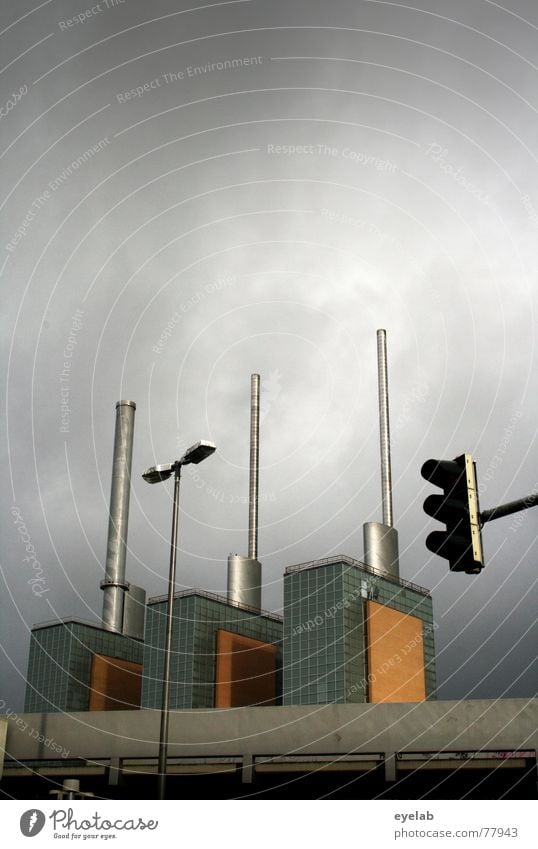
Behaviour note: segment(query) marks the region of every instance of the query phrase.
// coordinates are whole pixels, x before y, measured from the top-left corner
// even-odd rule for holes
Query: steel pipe
[[[133,449],[134,423],[136,405],[134,401],[125,400],[117,402],[109,518],[105,578],[101,585],[104,591],[102,620],[104,630],[122,633],[124,592],[129,588],[125,578],[126,568],[126,554],[129,508],[132,453]]]
[[[251,408],[250,431],[250,454],[249,477],[249,520],[248,543],[248,557],[253,560],[257,560],[258,552],[258,509],[259,487],[259,423],[260,401],[260,374],[251,374]]]
[[[392,489],[389,412],[387,355],[386,340],[386,333],[385,329],[378,329],[377,333],[378,377],[380,436],[381,471],[382,497],[383,524],[392,528],[393,524]]]

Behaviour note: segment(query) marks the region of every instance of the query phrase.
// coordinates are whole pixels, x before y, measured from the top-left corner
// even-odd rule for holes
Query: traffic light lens
[[[457,461],[429,460],[422,465],[421,472],[422,477],[437,486],[444,488],[450,483],[450,480],[454,485],[465,471]]]

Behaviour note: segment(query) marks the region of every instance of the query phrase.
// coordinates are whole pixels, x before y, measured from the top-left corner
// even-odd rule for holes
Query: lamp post
[[[166,617],[166,629],[161,716],[159,742],[158,773],[158,799],[165,799],[169,719],[169,699],[171,655],[173,624],[173,604],[176,580],[177,547],[180,479],[182,466],[190,464],[197,464],[216,451],[216,447],[213,443],[206,441],[199,441],[188,449],[180,460],[176,460],[172,463],[154,466],[146,470],[142,476],[147,483],[153,484],[165,481],[174,474],[174,492],[169,575],[168,594]]]

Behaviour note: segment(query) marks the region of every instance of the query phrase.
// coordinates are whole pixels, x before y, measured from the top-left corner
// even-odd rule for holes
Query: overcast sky
[[[434,527],[421,506],[430,489],[419,475],[424,460],[472,452],[477,463],[482,509],[524,496],[537,488],[536,245],[538,238],[537,112],[538,8],[533,0],[461,0],[417,0],[412,4],[374,0],[236,0],[219,3],[125,0],[104,2],[4,0],[1,13],[1,201],[2,369],[5,374],[1,553],[0,696],[13,711],[22,709],[30,629],[34,623],[72,615],[96,621],[101,614],[115,406],[120,397],[137,401],[127,578],[156,596],[166,591],[172,486],[148,487],[139,474],[152,463],[167,462],[200,437],[215,440],[219,452],[183,479],[178,585],[224,592],[228,552],[246,553],[250,373],[262,374],[260,537],[264,608],[282,613],[282,572],[289,565],[340,553],[362,559],[362,523],[381,519],[375,330],[386,327],[388,337],[395,522],[400,534],[401,575],[433,591],[440,698],[532,696],[536,689],[535,645],[538,509],[500,520],[483,528],[486,569],[477,577],[449,573],[447,562],[428,553],[423,540]]]

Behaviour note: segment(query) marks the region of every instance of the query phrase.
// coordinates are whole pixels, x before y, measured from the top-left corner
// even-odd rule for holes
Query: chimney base
[[[230,554],[228,558],[228,569],[227,592],[228,601],[252,608],[258,611],[261,610],[261,563],[255,559],[236,554]]]
[[[382,523],[374,522],[368,522],[363,525],[364,553],[364,562],[369,566],[377,570],[385,572],[392,577],[399,578],[399,565],[398,534],[395,528]]]

